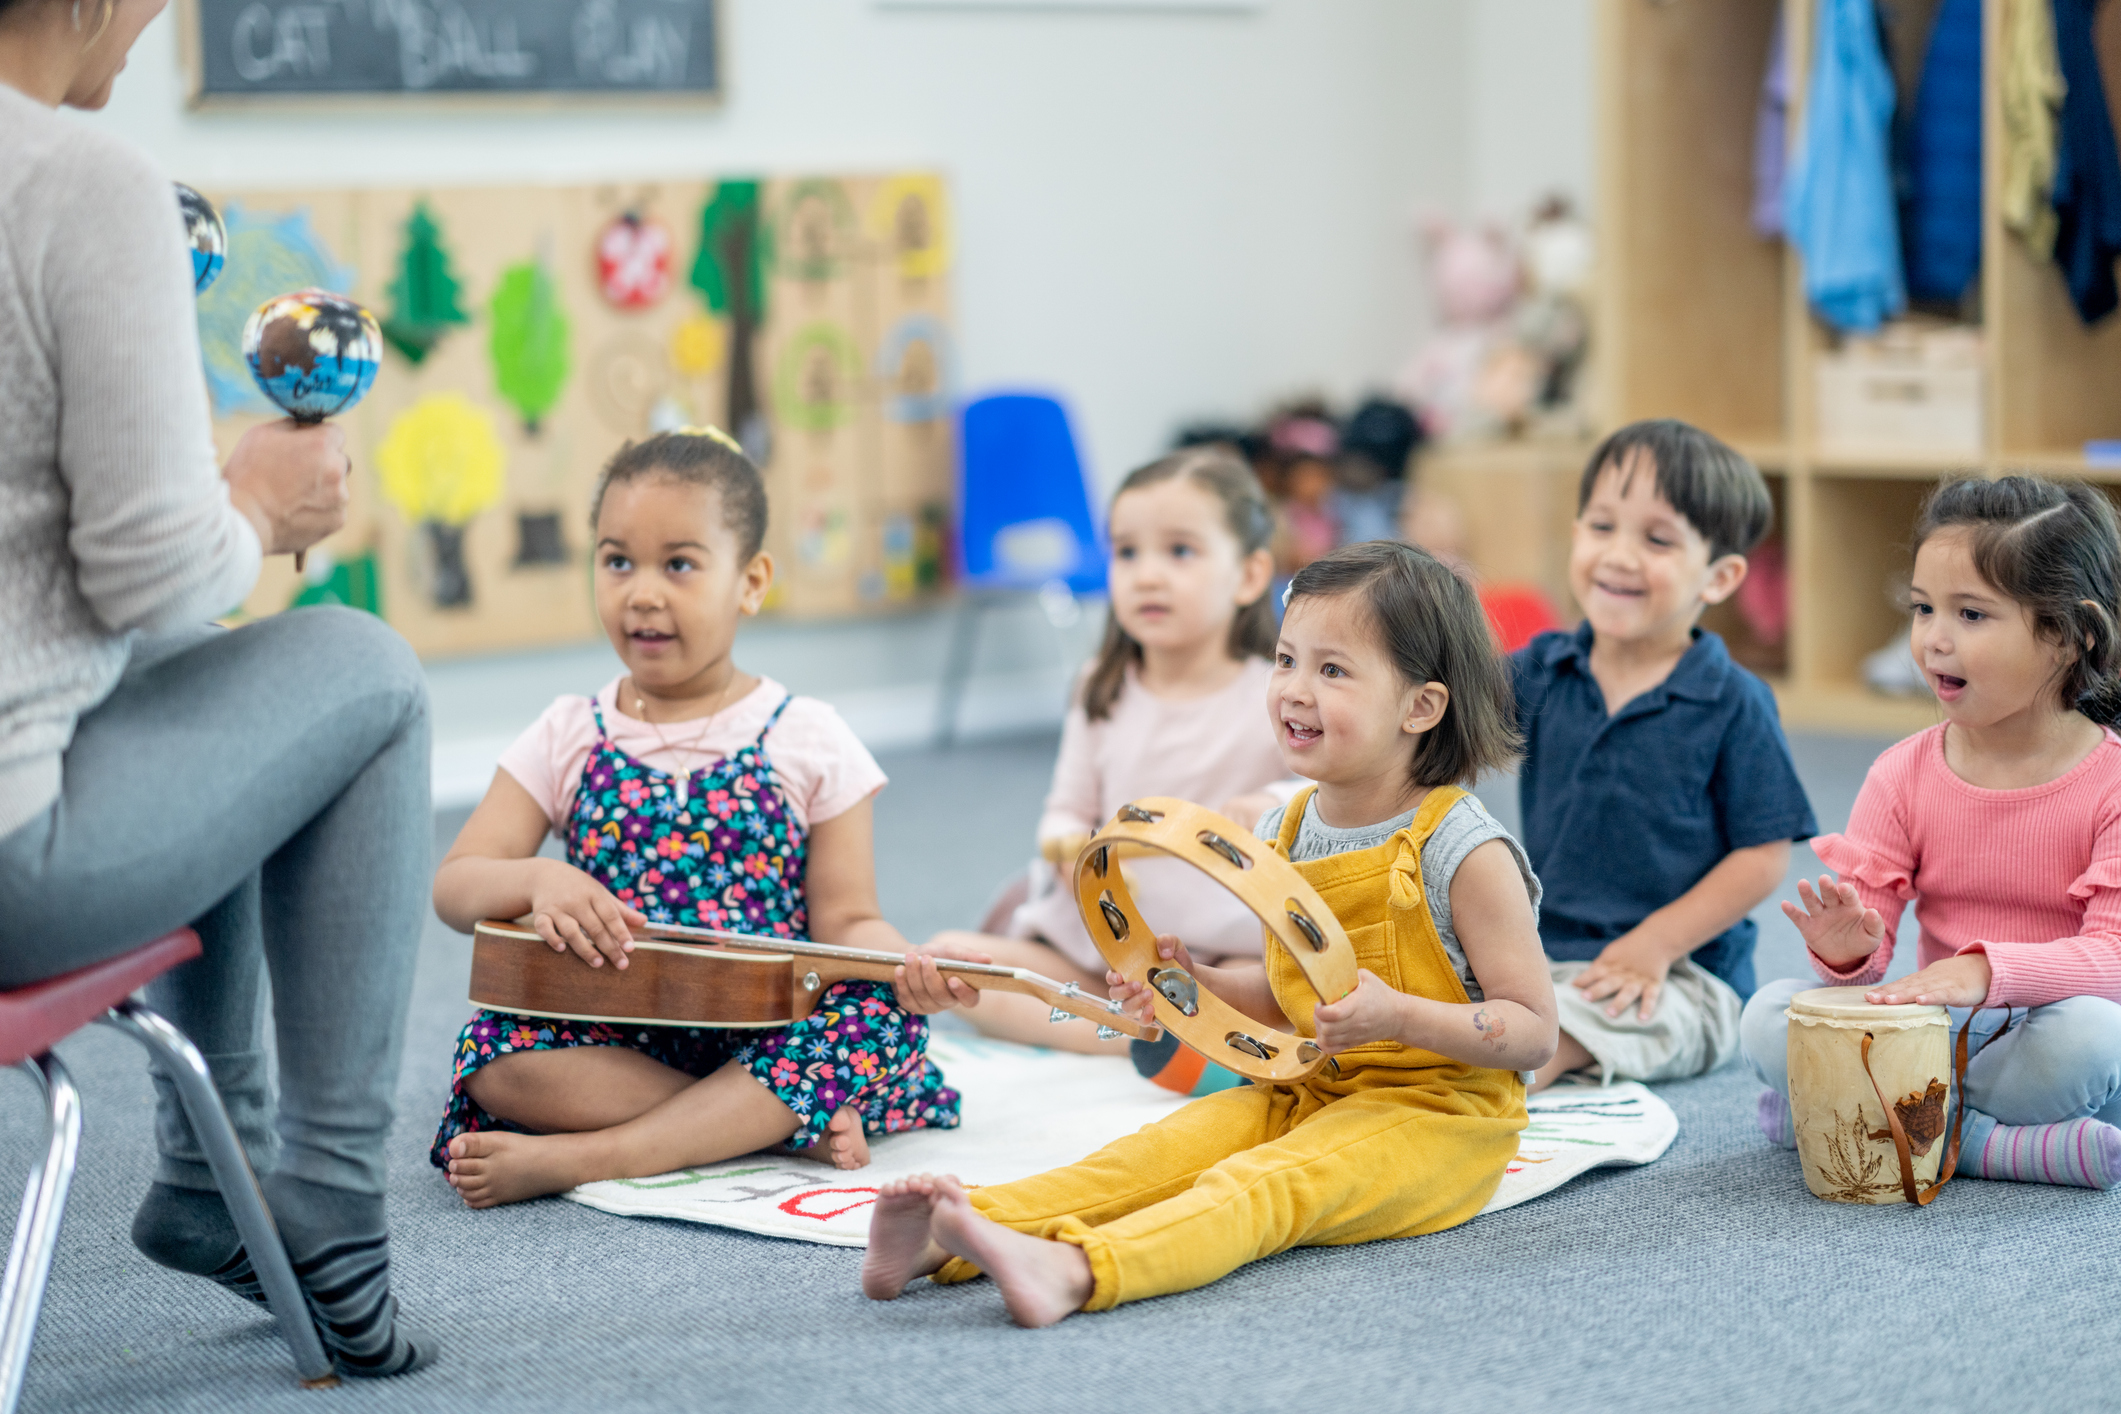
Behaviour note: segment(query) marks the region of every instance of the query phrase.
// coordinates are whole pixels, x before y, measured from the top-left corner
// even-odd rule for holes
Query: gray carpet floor
[[[2121,1318],[2109,1296],[2121,1257],[2121,1198],[2068,1189],[1959,1181],[1930,1210],[1841,1208],[1809,1197],[1792,1154],[1770,1148],[1753,1128],[1754,1081],[1736,1069],[1661,1089],[1682,1123],[1669,1154],[1646,1169],[1595,1173],[1546,1198],[1433,1237],[1357,1248],[1301,1250],[1255,1264],[1209,1288],[1023,1333],[1009,1325],[991,1285],[916,1289],[889,1306],[859,1296],[856,1253],[681,1224],[618,1219],[554,1199],[479,1214],[464,1210],[425,1160],[462,1003],[467,944],[434,923],[425,941],[392,1151],[396,1286],[407,1308],[447,1342],[435,1367],[407,1379],[305,1394],[266,1321],[216,1288],[154,1268],[129,1247],[128,1217],[151,1172],[150,1089],[133,1043],[99,1029],[60,1047],[84,1091],[88,1134],[23,1403],[26,1409],[219,1411],[412,1409],[581,1410],[1211,1410],[1226,1414],[1293,1405],[1326,1410],[1990,1410],[2103,1404],[2121,1367]],[[891,757],[878,843],[887,910],[911,935],[975,920],[993,887],[1023,859],[1054,745],[1042,738]],[[1824,828],[1839,827],[1878,742],[1806,737],[1795,744]],[[43,1140],[29,1085],[15,1081],[0,1106],[0,1183],[17,1184]],[[1799,944],[1769,905],[1759,963],[1763,979],[1800,972]],[[1508,787],[1484,793],[1513,818]],[[439,845],[461,820],[437,821]]]

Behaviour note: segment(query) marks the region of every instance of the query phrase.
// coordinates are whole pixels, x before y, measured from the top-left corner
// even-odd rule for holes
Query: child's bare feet
[[[923,1174],[888,1182],[878,1190],[862,1271],[862,1290],[873,1300],[894,1300],[912,1280],[935,1272],[950,1256],[930,1238],[930,1225],[936,1187],[935,1177]]]
[[[1000,1287],[1007,1310],[1015,1323],[1031,1329],[1051,1325],[1081,1309],[1094,1290],[1091,1271],[1086,1255],[1075,1245],[1038,1238],[999,1225],[972,1209],[966,1192],[953,1176],[939,1176],[935,1181],[935,1195],[930,1217],[931,1240],[943,1250],[977,1264]]]
[[[844,1170],[853,1170],[866,1166],[871,1160],[861,1117],[853,1107],[845,1107],[836,1112],[823,1135],[801,1151],[806,1156]]]
[[[457,1136],[449,1142],[448,1180],[471,1208],[490,1207],[559,1192],[607,1174],[598,1172],[577,1135],[532,1136],[503,1131],[478,1131]]]

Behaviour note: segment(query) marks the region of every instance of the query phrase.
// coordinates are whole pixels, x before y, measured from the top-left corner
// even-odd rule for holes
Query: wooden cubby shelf
[[[1787,637],[1778,645],[1751,644],[1728,609],[1707,620],[1775,686],[1788,724],[1874,733],[1914,731],[1937,720],[1933,701],[1879,695],[1862,682],[1862,661],[1906,626],[1902,602],[1914,516],[1923,498],[1941,478],[2021,471],[2100,482],[2121,500],[2121,466],[2092,466],[2081,449],[2088,439],[2121,439],[2121,315],[2088,329],[2079,322],[2057,269],[2004,229],[2000,212],[2002,0],[1985,0],[1983,267],[1967,315],[1981,332],[1984,443],[1978,453],[1837,452],[1820,447],[1815,424],[1816,367],[1834,340],[1804,303],[1802,266],[1794,249],[1756,234],[1750,224],[1756,108],[1778,14],[1790,45],[1792,145],[1803,110],[1816,0],[1600,0],[1598,421],[1607,428],[1645,417],[1684,417],[1733,443],[1770,476],[1790,593]],[[1896,68],[1915,74],[1938,0],[1910,0],[1890,11]],[[2102,13],[2098,42],[2110,100],[2121,102],[2121,14]]]

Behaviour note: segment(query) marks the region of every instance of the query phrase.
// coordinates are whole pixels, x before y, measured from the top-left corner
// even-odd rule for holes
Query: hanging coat
[[[2094,20],[2099,0],[2054,0],[2055,35],[2059,61],[2065,84],[2053,199],[2058,220],[2054,257],[2061,267],[2081,319],[2090,325],[2113,311],[2118,301],[2114,263],[2121,254],[2121,165],[2094,42]]]
[[[1911,297],[1956,302],[1963,296],[1980,266],[1982,213],[1982,0],[1944,0],[1933,26],[1906,146],[1910,190],[1903,212],[1907,286]]]
[[[1891,125],[1896,101],[1895,81],[1880,44],[1877,17],[1872,0],[1820,0],[1816,49],[1804,123],[1785,190],[1784,213],[1789,238],[1803,256],[1805,293],[1819,315],[1839,330],[1870,331],[1905,308],[1905,289],[1890,160]]]

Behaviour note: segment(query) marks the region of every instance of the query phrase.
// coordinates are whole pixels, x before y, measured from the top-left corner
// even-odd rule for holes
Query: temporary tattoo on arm
[[[1475,1012],[1472,1018],[1472,1024],[1490,1046],[1499,1050],[1506,1044],[1503,1038],[1507,1029],[1505,1021],[1482,1007]]]

